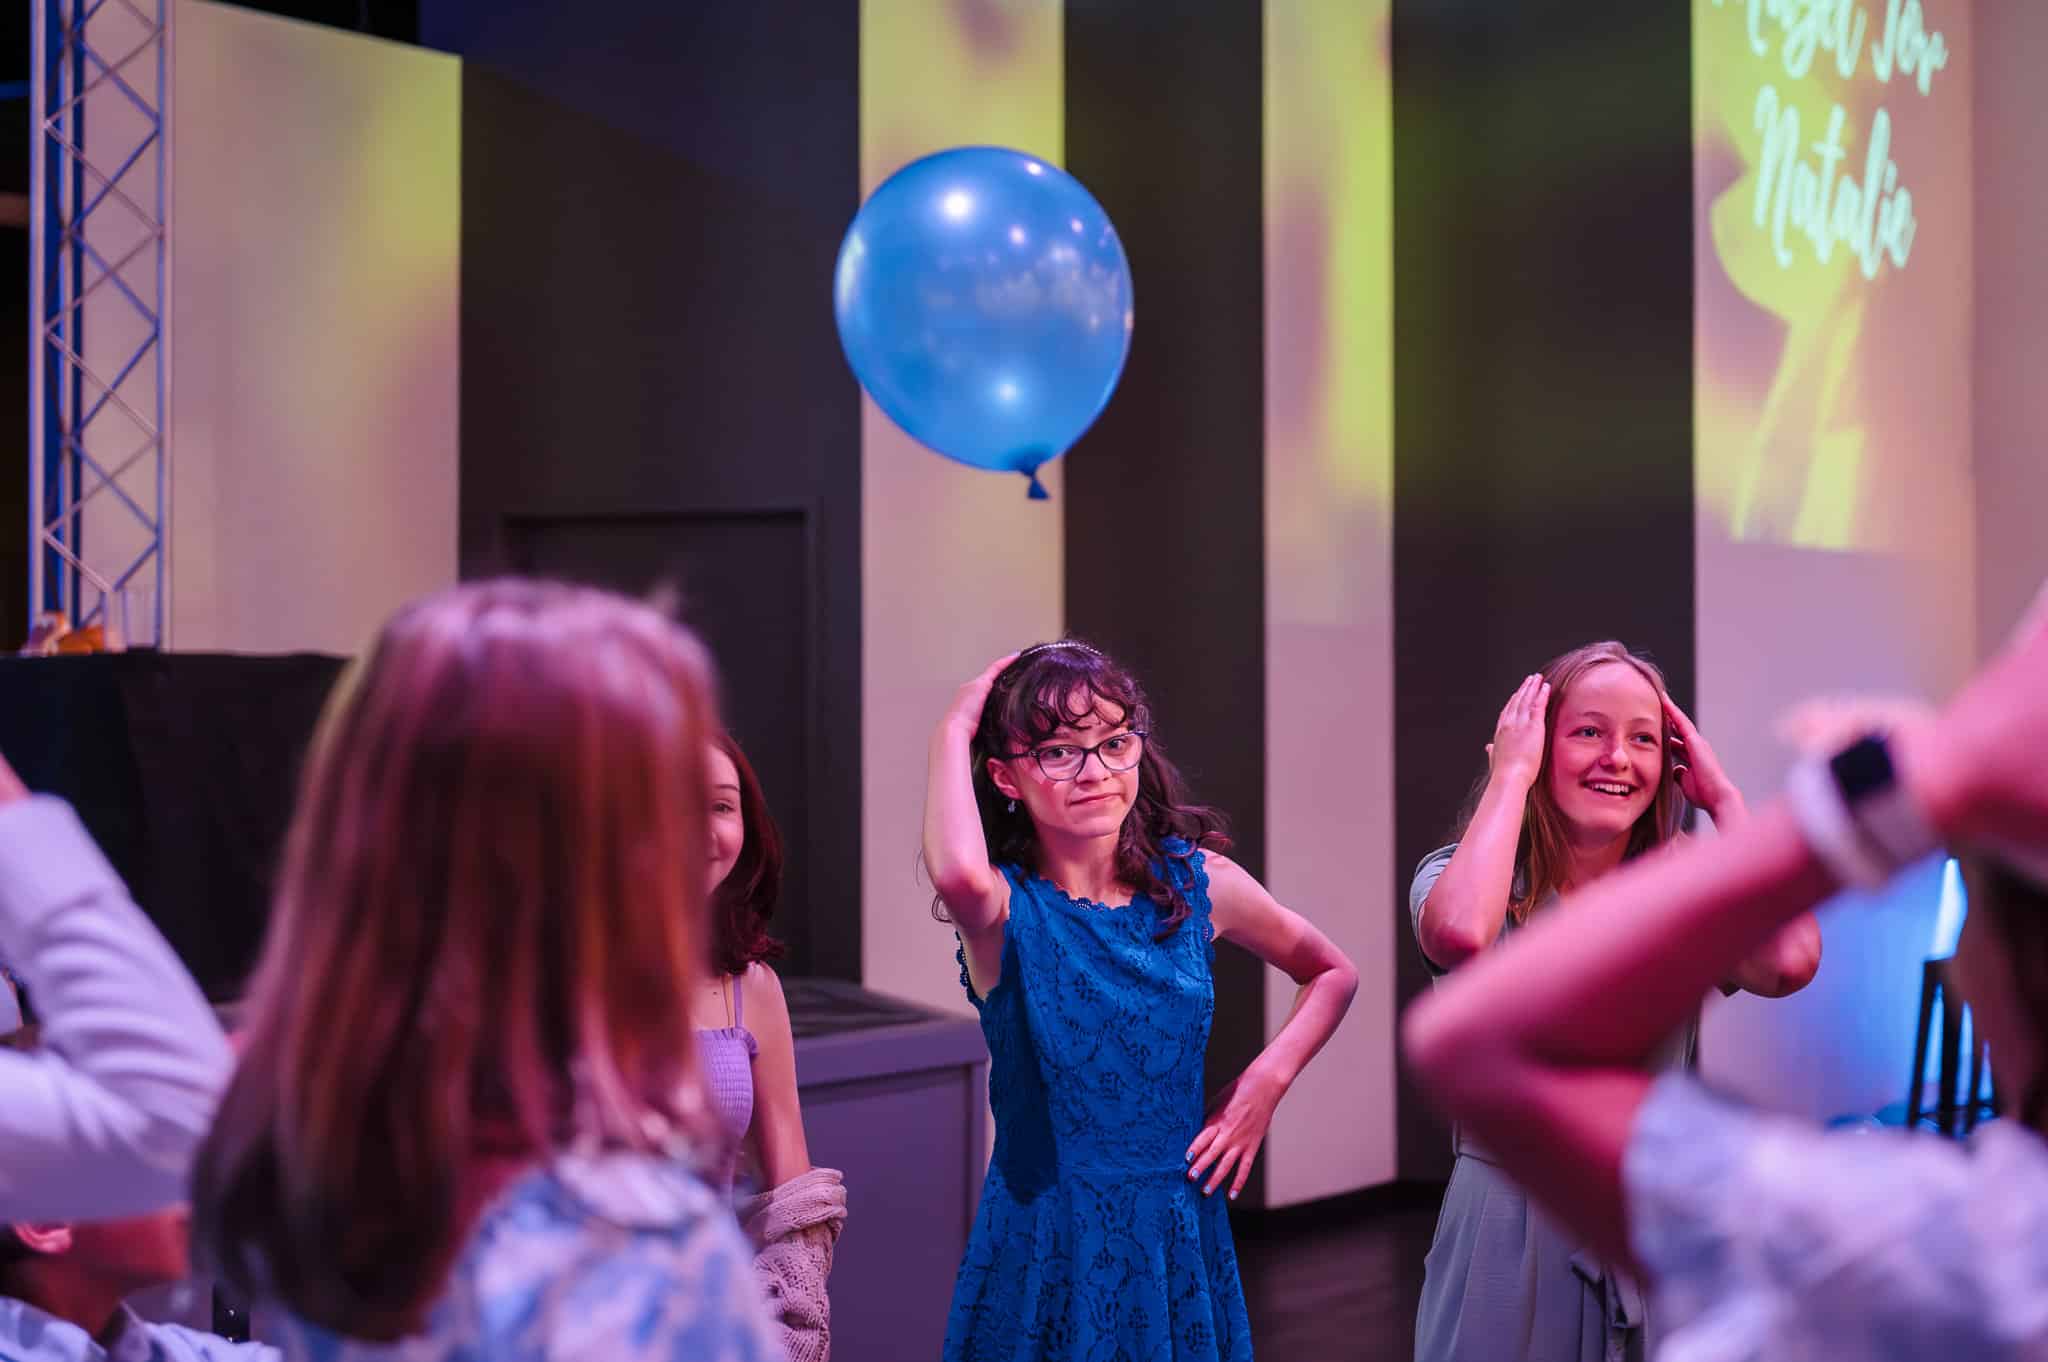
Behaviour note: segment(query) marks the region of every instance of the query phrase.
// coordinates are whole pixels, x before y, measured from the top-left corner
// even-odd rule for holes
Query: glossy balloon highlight
[[[1027,475],[1033,497],[1045,496],[1034,470],[1067,450],[1101,413],[1115,387],[1129,350],[1134,310],[1128,264],[1108,215],[1079,182],[1042,159],[998,147],[946,150],[907,165],[879,186],[859,210],[841,245],[835,279],[835,312],[844,351],[857,378],[885,413],[907,433],[936,452],[971,466]]]

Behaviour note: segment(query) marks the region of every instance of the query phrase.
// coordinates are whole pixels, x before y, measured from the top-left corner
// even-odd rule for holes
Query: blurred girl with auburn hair
[[[402,608],[331,700],[304,777],[264,951],[249,995],[243,1059],[195,1170],[194,1239],[212,1268],[277,1321],[287,1355],[337,1359],[518,1356],[751,1359],[779,1357],[747,1268],[748,1255],[725,1204],[689,1170],[718,1154],[701,1093],[690,1001],[707,977],[705,755],[718,727],[709,659],[694,637],[653,610],[591,589],[506,580],[458,587]]]

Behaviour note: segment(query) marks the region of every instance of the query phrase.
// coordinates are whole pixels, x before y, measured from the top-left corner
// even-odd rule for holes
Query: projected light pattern
[[[1785,9],[1733,0],[1694,0],[1698,496],[1734,539],[1819,548],[1909,550],[1927,533],[1945,534],[1956,510],[1967,514],[1969,298],[1971,268],[1969,6],[1956,0]]]
[[[998,654],[1030,640],[1057,636],[1061,628],[1063,459],[1043,466],[1038,475],[1055,500],[1026,503],[1018,480],[953,464],[916,443],[862,396],[863,742],[868,753],[920,750],[958,683]],[[963,145],[1004,145],[1062,166],[1064,149],[1063,0],[862,0],[860,45],[860,177],[863,196],[907,163],[938,150]],[[923,783],[919,764],[870,759],[863,763],[863,981],[871,988],[941,1008],[965,1010],[949,934],[900,908],[929,892],[912,874],[909,850],[918,846]]]
[[[1392,932],[1383,906],[1355,886],[1391,881],[1391,595],[1392,361],[1391,90],[1387,35],[1390,0],[1293,0],[1265,6],[1264,126],[1266,718],[1268,883],[1283,900],[1304,906],[1363,970],[1356,1014],[1393,1016]],[[1272,1124],[1266,1174],[1269,1205],[1326,1196],[1387,1179],[1394,1171],[1392,1036],[1388,1027],[1341,1028],[1321,1063],[1305,1072]],[[1294,991],[1279,982],[1265,990],[1269,1034],[1285,1022]]]
[[[1354,617],[1365,585],[1356,581],[1346,560],[1361,515],[1383,515],[1391,495],[1392,363],[1391,300],[1391,107],[1387,42],[1388,0],[1304,0],[1267,9],[1266,97],[1267,493],[1269,531],[1296,593],[1289,607],[1336,624]]]
[[[1890,694],[1934,699],[1952,692],[1976,658],[1976,511],[1972,472],[1972,8],[1963,0],[1856,0],[1825,6],[1694,0],[1695,413],[1696,597],[1699,717],[1733,779],[1755,799],[1780,785],[1792,750],[1776,736],[1780,717],[1814,694]],[[1905,1092],[1924,959],[1943,903],[1938,861],[1823,912],[1824,960],[1816,981],[1791,999],[1711,999],[1702,1030],[1703,1067],[1712,1080],[1752,1100],[1824,1119],[1877,1112]]]
[[[179,5],[174,97],[173,305],[177,396],[171,414],[178,465],[172,524],[178,575],[173,605],[181,648],[353,653],[396,605],[456,577],[462,71],[456,58],[221,4]]]
[[[863,195],[909,161],[946,147],[982,144],[1009,146],[1060,164],[1064,147],[1061,0],[864,0],[861,19],[861,178]]]

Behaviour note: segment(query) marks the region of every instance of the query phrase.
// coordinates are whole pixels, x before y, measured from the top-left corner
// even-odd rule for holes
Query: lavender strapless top
[[[740,1145],[752,1121],[754,1094],[751,1063],[758,1053],[757,1040],[744,1024],[742,976],[731,977],[734,1026],[697,1030],[707,1092],[713,1112],[726,1139],[727,1153],[718,1163],[703,1169],[703,1179],[715,1191],[729,1198],[733,1188]]]

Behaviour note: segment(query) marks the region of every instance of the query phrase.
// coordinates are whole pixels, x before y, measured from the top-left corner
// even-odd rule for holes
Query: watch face
[[[1831,770],[1846,801],[1852,805],[1891,786],[1895,777],[1887,746],[1881,736],[1866,736],[1836,755],[1830,762]]]

